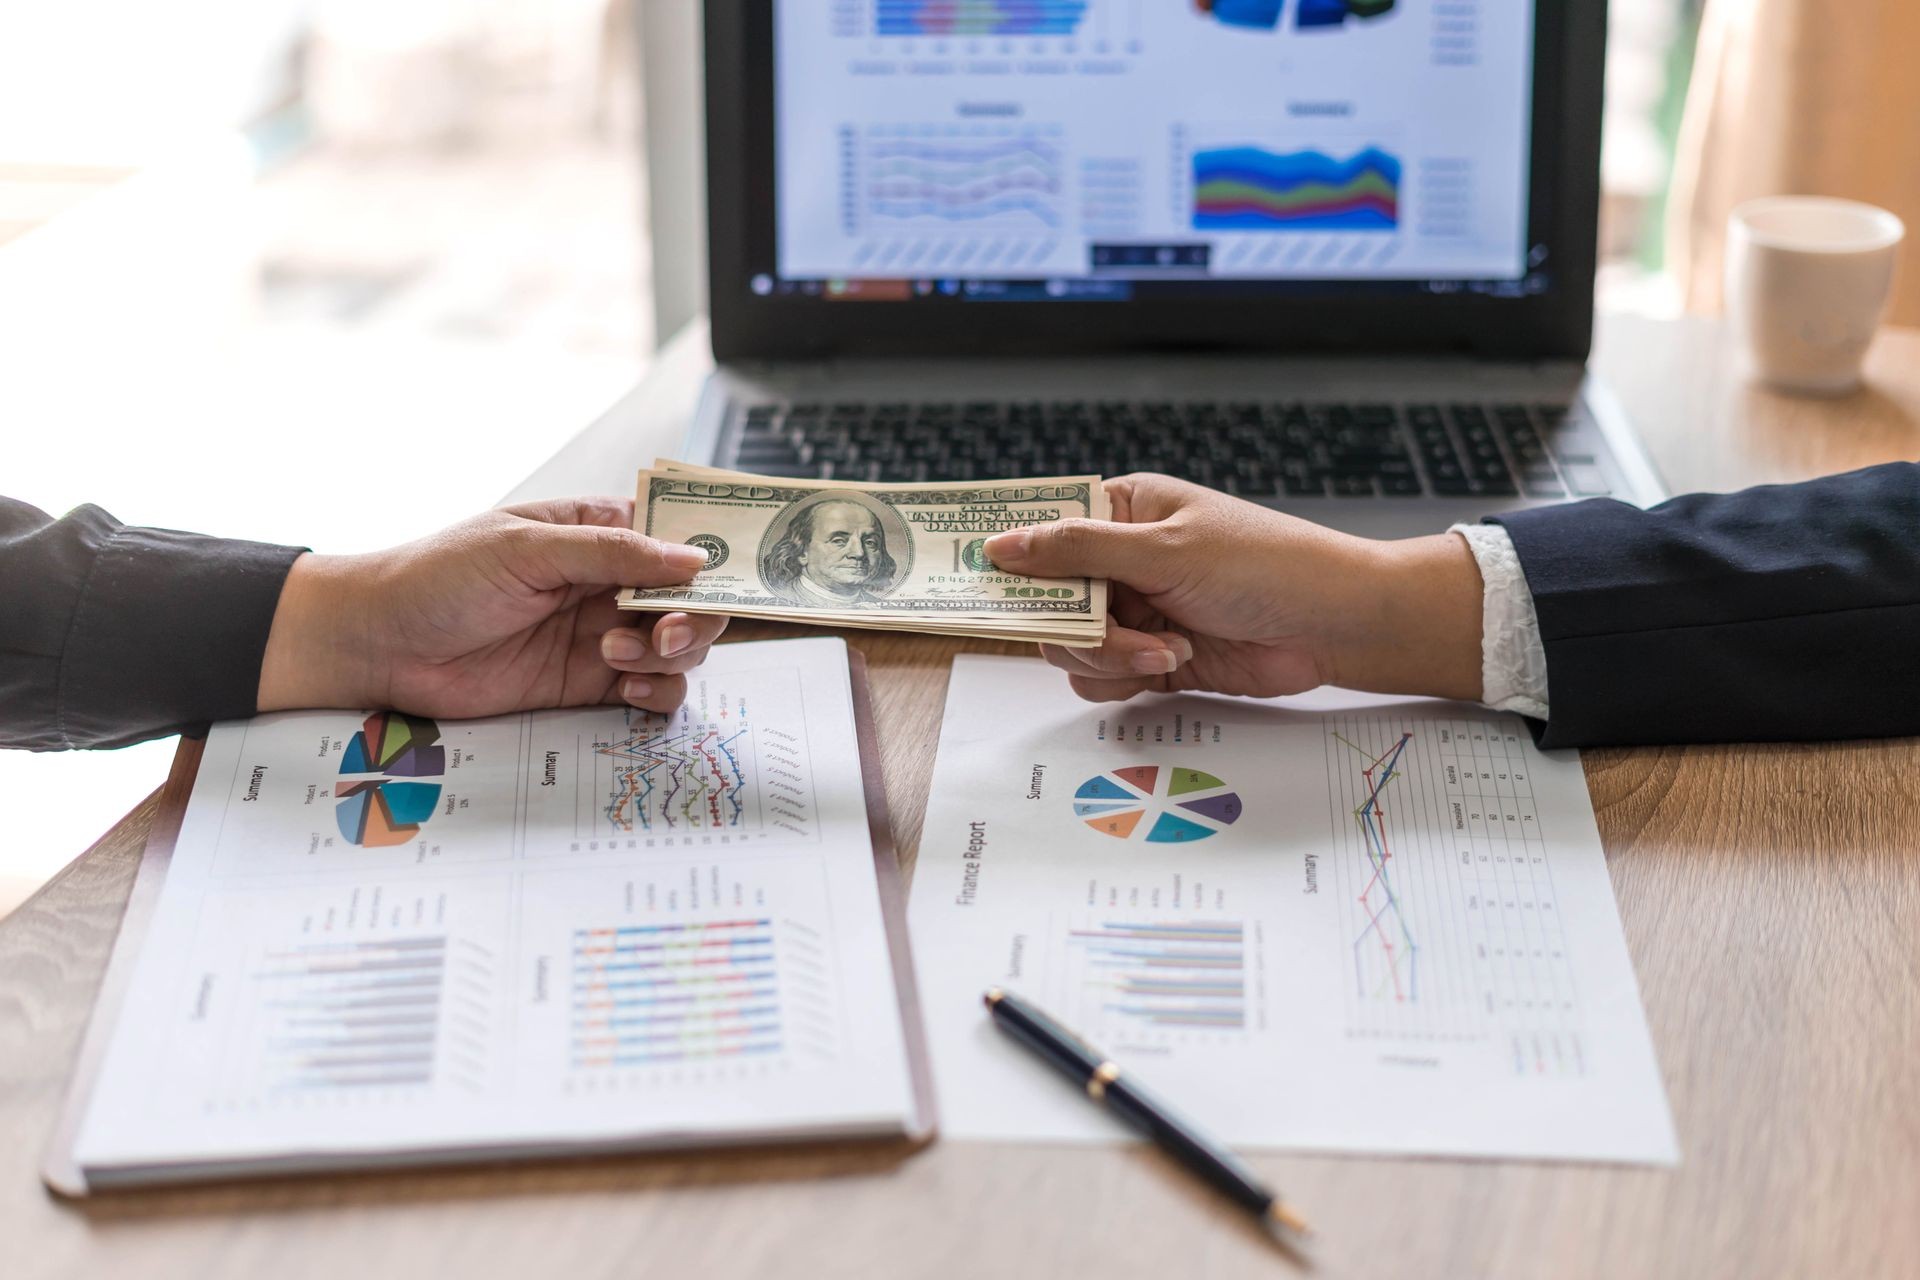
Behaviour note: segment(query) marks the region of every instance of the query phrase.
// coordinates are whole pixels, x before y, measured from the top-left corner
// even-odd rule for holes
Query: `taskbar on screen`
[[[768,274],[755,274],[749,284],[756,296],[847,302],[1071,302],[1090,303],[1327,293],[1331,291],[1444,295],[1467,294],[1516,299],[1546,292],[1550,282],[1546,272],[1534,272],[1517,279],[1384,280],[1347,278],[1287,279],[1158,278],[1147,280],[1104,277],[1033,278],[1021,279],[859,277],[849,278],[783,278]]]

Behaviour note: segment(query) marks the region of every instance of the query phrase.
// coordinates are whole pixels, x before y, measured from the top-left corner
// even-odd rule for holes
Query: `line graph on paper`
[[[1391,1041],[1495,1041],[1509,1053],[1517,1074],[1581,1074],[1585,1068],[1579,1002],[1559,921],[1550,860],[1530,782],[1523,727],[1513,718],[1356,713],[1327,717],[1325,732],[1336,904],[1349,1035]]]
[[[614,840],[629,837],[668,842],[717,837],[729,843],[763,836],[808,837],[816,831],[807,742],[792,726],[805,724],[802,716],[778,715],[763,723],[755,714],[769,699],[798,701],[798,690],[775,687],[744,689],[722,688],[697,678],[686,705],[666,716],[631,710],[581,746],[583,777],[593,779],[578,801],[580,827]]]
[[[1357,900],[1366,921],[1352,941],[1356,998],[1365,1001],[1389,1000],[1399,1004],[1419,1002],[1419,949],[1394,884],[1400,870],[1394,866],[1389,814],[1382,796],[1400,775],[1400,763],[1414,734],[1405,730],[1389,749],[1374,756],[1336,731],[1335,738],[1354,752],[1361,772],[1364,799],[1352,812],[1362,837],[1362,849],[1369,872]]]

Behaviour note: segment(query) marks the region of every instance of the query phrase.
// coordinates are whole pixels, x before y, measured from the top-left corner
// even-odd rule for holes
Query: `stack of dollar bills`
[[[622,609],[728,615],[849,627],[1005,639],[1084,647],[1100,644],[1107,628],[1108,586],[1106,580],[1033,578],[1002,571],[986,555],[985,541],[1000,532],[1070,518],[1110,519],[1110,505],[1098,476],[892,485],[772,478],[660,460],[639,476],[634,526],[654,539],[702,547],[708,565],[687,585],[625,590],[618,599]]]

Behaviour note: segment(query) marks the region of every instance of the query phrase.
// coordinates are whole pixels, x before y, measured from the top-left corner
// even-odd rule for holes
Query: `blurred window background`
[[[126,520],[352,551],[400,541],[488,505],[643,374],[653,346],[636,6],[697,6],[696,0],[61,0],[0,8],[0,435],[5,439],[3,491],[56,512],[93,500]],[[1662,228],[1702,0],[1613,0],[1604,167],[1601,306],[1666,312],[1679,306]],[[163,778],[170,742],[85,759],[0,753],[0,796],[39,798],[0,838],[0,911],[62,865]]]
[[[352,552],[396,543],[487,507],[636,381],[653,350],[633,11],[621,0],[62,0],[0,7],[0,491],[55,512],[95,501],[125,520]],[[0,835],[0,914],[72,858],[165,776],[171,742],[79,758],[0,751],[0,794],[16,817]]]
[[[1679,311],[1681,294],[1669,265],[1665,228],[1676,153],[1704,0],[1610,0],[1606,103],[1603,127],[1600,268],[1597,305],[1604,309],[1670,314]]]

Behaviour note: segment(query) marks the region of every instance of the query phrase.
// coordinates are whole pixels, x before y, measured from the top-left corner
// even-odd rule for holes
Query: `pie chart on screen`
[[[1159,765],[1140,765],[1116,769],[1087,779],[1074,794],[1074,814],[1090,828],[1112,838],[1157,843],[1188,843],[1209,838],[1237,822],[1244,810],[1241,797],[1216,775],[1190,768]]]
[[[438,780],[445,772],[445,747],[439,744],[440,730],[433,720],[392,712],[370,715],[348,743],[340,765],[341,780],[335,785],[336,817],[341,833],[350,844],[365,847],[391,847],[411,842],[434,813],[443,788]]]

